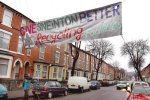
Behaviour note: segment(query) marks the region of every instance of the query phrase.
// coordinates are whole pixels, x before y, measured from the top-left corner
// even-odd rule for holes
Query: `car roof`
[[[139,81],[135,81],[132,83],[144,83],[149,84],[147,82]]]

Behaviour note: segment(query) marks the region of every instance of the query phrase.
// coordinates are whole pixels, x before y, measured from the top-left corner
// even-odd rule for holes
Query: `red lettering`
[[[21,26],[20,31],[21,36],[24,36],[25,34],[25,30],[23,26],[22,28]]]
[[[27,25],[26,28],[26,32],[29,32],[30,35],[32,32],[32,28],[30,24],[29,28]]]
[[[37,33],[36,28],[36,24],[32,24],[32,33]]]

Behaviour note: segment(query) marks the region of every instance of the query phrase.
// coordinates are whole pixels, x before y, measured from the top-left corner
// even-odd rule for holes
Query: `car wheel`
[[[120,90],[118,89],[120,88],[116,87],[117,90]]]
[[[84,91],[82,86],[80,89],[81,93],[85,92]]]
[[[49,91],[48,96],[49,99],[52,98],[52,93],[50,92]]]
[[[64,96],[67,96],[68,95],[68,91],[65,90],[64,92]]]

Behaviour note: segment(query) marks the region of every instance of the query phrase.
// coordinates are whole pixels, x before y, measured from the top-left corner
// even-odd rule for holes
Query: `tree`
[[[114,68],[114,79],[116,80],[120,80],[121,78],[120,73],[119,75],[120,71],[120,68],[119,70],[120,66],[120,63],[117,61],[116,61],[112,63],[112,65]]]
[[[150,54],[150,47],[148,45],[148,40],[139,40],[137,41],[133,41],[125,43],[123,45],[121,48],[121,53],[124,57],[124,55],[128,55],[129,57],[129,66],[134,68],[136,73],[137,73],[139,77],[143,82],[143,79],[140,71],[143,63],[144,63],[144,56],[146,56],[149,52]]]
[[[75,45],[74,45],[71,43],[69,44],[70,48],[71,55],[73,58],[73,60],[71,72],[71,76],[75,76],[74,75],[75,66],[79,56],[79,52],[81,44],[81,40],[80,42],[75,42]]]
[[[91,44],[93,56],[94,55],[97,57],[94,57],[94,63],[95,61],[94,67],[96,71],[96,79],[97,81],[98,77],[99,70],[101,66],[103,61],[107,59],[112,57],[114,55],[113,46],[109,41],[104,40],[100,39],[102,40],[92,40],[94,41],[90,42]],[[95,60],[98,58],[98,61]]]

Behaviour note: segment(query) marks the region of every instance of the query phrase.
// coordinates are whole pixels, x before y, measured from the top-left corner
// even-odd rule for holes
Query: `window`
[[[55,63],[59,63],[60,53],[61,52],[56,52],[55,57]]]
[[[53,76],[53,78],[57,78],[57,67],[54,67]]]
[[[18,44],[18,48],[17,52],[22,53],[22,49],[23,43],[21,37],[19,37]]]
[[[23,18],[22,20],[21,27],[26,26],[26,20]]]
[[[0,30],[0,48],[7,49],[9,49],[10,37],[11,37],[10,34],[8,34]]]
[[[37,65],[36,68],[35,73],[35,77],[40,78],[40,65]]]
[[[69,55],[67,55],[66,62],[67,67],[69,64]]]
[[[45,47],[43,46],[41,47],[40,48],[40,52],[39,57],[40,59],[44,59],[44,57]]]
[[[68,51],[68,44],[66,44],[65,47],[64,51]]]
[[[64,65],[66,65],[66,64],[67,60],[66,62],[67,58],[66,54],[64,54]]]
[[[55,46],[60,49],[60,45],[58,44]]]
[[[31,49],[27,49],[27,54],[28,56],[31,55]]]
[[[60,67],[59,70],[58,74],[58,78],[61,78],[62,76],[62,67]]]
[[[3,17],[3,22],[1,23],[7,26],[11,27],[12,18],[13,14],[10,10],[6,9],[5,9]]]
[[[61,84],[58,82],[56,82],[57,87],[61,87]]]
[[[47,74],[47,66],[43,66],[43,70],[42,75],[43,78],[46,78]]]
[[[7,74],[7,72],[9,60],[0,58],[0,76],[6,76]]]

